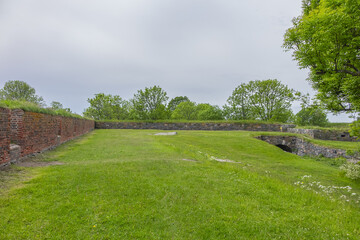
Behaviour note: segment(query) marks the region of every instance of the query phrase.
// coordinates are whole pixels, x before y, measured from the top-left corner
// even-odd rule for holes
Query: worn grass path
[[[45,161],[62,161],[64,165],[35,168],[16,168],[0,177],[8,187],[0,192],[0,239],[360,239],[360,208],[358,203],[344,200],[331,200],[327,195],[293,185],[305,175],[311,175],[313,179],[325,185],[352,186],[352,193],[360,194],[360,184],[346,179],[340,175],[338,168],[328,163],[308,158],[303,159],[253,138],[254,133],[246,132],[219,132],[181,131],[175,136],[153,136],[158,131],[144,130],[97,130],[81,139],[61,147],[57,150],[46,154]],[[216,162],[214,158],[228,159],[239,163]],[[188,159],[197,161],[183,161]]]

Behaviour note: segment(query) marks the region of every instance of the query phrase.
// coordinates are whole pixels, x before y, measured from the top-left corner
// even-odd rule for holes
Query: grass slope
[[[0,192],[0,239],[358,239],[360,232],[360,211],[359,204],[338,200],[331,200],[327,195],[302,188],[293,184],[305,175],[312,175],[313,179],[325,185],[351,186],[353,193],[360,194],[360,184],[343,178],[336,167],[308,158],[303,159],[253,138],[251,132],[219,132],[181,131],[175,136],[153,136],[158,131],[144,130],[97,130],[82,139],[66,145],[46,155],[46,161],[58,160],[65,163],[65,165],[26,169],[16,168],[22,178],[16,182],[8,180],[11,189]],[[216,162],[213,157],[232,160],[238,163]],[[183,159],[197,160],[195,162],[181,160]]]

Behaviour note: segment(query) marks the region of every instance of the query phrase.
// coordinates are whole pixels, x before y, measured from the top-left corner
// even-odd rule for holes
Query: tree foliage
[[[308,68],[310,71],[308,80],[312,83],[312,85],[318,92],[317,97],[325,104],[326,108],[334,112],[349,112],[354,111],[359,112],[360,106],[360,0],[303,0],[302,13],[299,17],[293,19],[293,27],[288,29],[284,37],[284,49],[293,50],[293,56],[301,68]]]
[[[168,99],[167,94],[163,89],[158,86],[154,86],[150,88],[146,87],[145,90],[140,90],[136,93],[131,101],[132,107],[131,117],[135,119],[144,120],[152,120],[165,119],[169,117],[169,113],[166,109],[166,103]]]
[[[63,105],[59,102],[55,101],[52,101],[50,104],[51,109],[55,110],[62,109],[63,109]]]
[[[270,79],[268,80],[261,80],[251,81],[247,84],[242,84],[237,87],[227,101],[227,105],[224,106],[227,118],[232,119],[255,119],[267,121],[269,120],[283,122],[288,122],[292,117],[291,104],[296,98],[296,92],[275,79]]]
[[[350,126],[350,135],[352,136],[356,136],[360,141],[360,119],[357,119],[359,120],[353,122]]]
[[[320,104],[315,101],[311,102],[309,95],[305,95],[307,96],[303,96],[303,101],[301,105],[302,107],[300,111],[295,115],[295,124],[302,126],[316,126],[325,127],[329,123],[326,112],[324,110],[320,105]]]
[[[172,119],[187,120],[220,120],[224,119],[222,110],[217,106],[214,106],[207,103],[203,103],[197,104],[194,102],[186,101],[188,102],[184,102],[180,103],[172,113]]]
[[[168,108],[172,113],[180,103],[185,102],[190,102],[189,98],[186,96],[178,96],[170,100],[170,102],[168,104]]]
[[[90,98],[87,100],[90,105],[84,112],[84,116],[92,118],[96,120],[123,120],[129,118],[129,103],[121,98],[120,96],[116,95],[113,96],[109,94],[109,95],[102,93],[98,93],[100,94],[95,94],[95,98]]]
[[[201,103],[196,106],[196,119],[199,120],[222,120],[224,119],[223,112],[218,106],[211,105],[207,103]]]
[[[50,104],[50,108],[53,110],[60,112],[66,112],[71,113],[71,112],[70,108],[64,108],[62,104],[61,103],[56,101],[52,101]]]
[[[42,97],[37,96],[36,93],[35,89],[30,86],[26,82],[17,80],[13,80],[6,82],[4,86],[0,91],[0,99],[3,100],[12,100],[25,101],[37,104],[37,105],[42,106],[44,105],[44,101]]]
[[[290,89],[285,85],[284,85],[277,80],[270,79],[261,81],[259,80],[249,82],[247,88],[250,94],[249,99],[253,113],[258,119],[267,121],[271,120],[275,121],[286,122],[290,120],[292,116],[291,107],[292,102],[296,99],[294,90]]]
[[[182,103],[178,104],[174,111],[172,113],[171,117],[172,119],[185,120],[196,120],[197,116],[196,107],[196,103],[190,101],[186,101],[184,102],[180,102]]]
[[[227,100],[227,105],[224,106],[224,113],[227,119],[236,120],[246,120],[253,119],[252,113],[248,96],[247,88],[247,84],[243,83],[236,87],[232,94]]]

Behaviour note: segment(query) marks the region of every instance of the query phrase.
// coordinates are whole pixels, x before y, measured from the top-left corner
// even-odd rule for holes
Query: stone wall
[[[288,128],[292,128],[296,126],[293,125],[272,124],[252,123],[234,123],[218,122],[220,123],[212,122],[168,122],[153,122],[155,123],[147,122],[105,122],[97,121],[95,125],[97,129],[148,129],[171,130],[221,130],[225,131],[232,130],[260,131],[265,131],[286,132]]]
[[[0,109],[0,117],[3,118],[8,119],[8,129],[5,125],[5,121],[1,120],[0,131],[1,157],[0,166],[11,161],[15,161],[20,157],[24,157],[34,153],[41,152],[93,130],[95,126],[94,121],[90,120],[44,114],[40,113],[28,112],[18,109],[13,110],[5,109]],[[10,158],[10,147],[13,153],[12,153]]]
[[[10,161],[10,110],[5,108],[0,108],[0,165],[1,165],[9,161]]]
[[[337,130],[330,130],[310,129],[304,129],[290,128],[289,127],[288,132],[300,134],[305,134],[315,139],[326,140],[345,141],[358,141],[356,137],[351,137],[349,133],[350,132],[346,132]]]
[[[279,147],[283,149],[283,146],[287,146],[290,151],[288,151],[301,156],[323,156],[329,158],[335,158],[342,157],[347,159],[353,162],[359,161],[359,156],[351,156],[347,154],[346,150],[340,149],[336,149],[328,147],[320,146],[311,143],[301,138],[293,136],[259,136],[258,139],[265,141],[271,144]]]

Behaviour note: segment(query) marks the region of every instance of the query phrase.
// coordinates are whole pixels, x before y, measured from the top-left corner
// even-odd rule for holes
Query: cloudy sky
[[[241,83],[253,80],[277,79],[290,87],[303,92],[314,93],[306,79],[308,70],[300,70],[292,59],[290,52],[285,52],[281,47],[284,33],[291,25],[291,19],[301,13],[301,0],[254,0],[250,1],[232,0],[60,0],[0,0],[0,89],[7,80],[20,80],[25,81],[36,89],[38,95],[43,96],[47,103],[58,101],[80,114],[88,105],[86,100],[97,93],[116,94],[129,100],[138,89],[158,85],[165,90],[170,98],[185,95],[195,102],[206,102],[222,106],[235,88]],[[334,121],[348,121],[345,116],[330,119]]]

